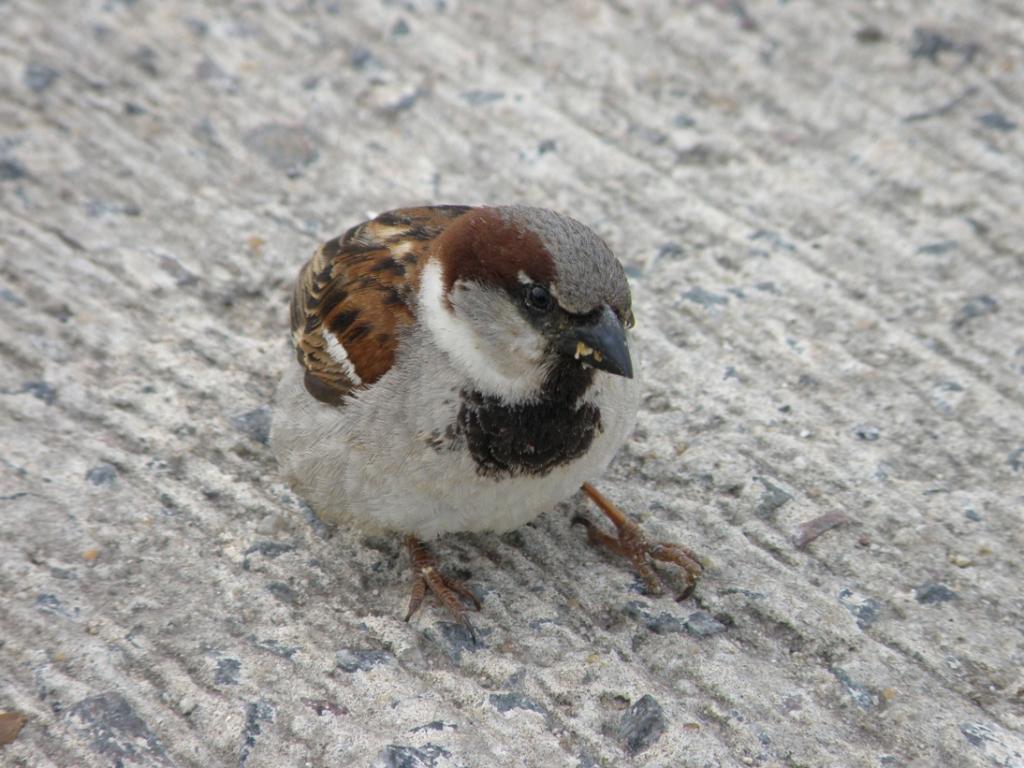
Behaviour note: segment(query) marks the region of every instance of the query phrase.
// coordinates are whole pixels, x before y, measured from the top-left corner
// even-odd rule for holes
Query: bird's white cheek
[[[543,363],[546,352],[546,343],[542,336],[531,328],[527,327],[511,333],[510,353],[514,356],[521,358],[527,365],[539,365]]]
[[[424,322],[436,344],[469,376],[480,391],[499,396],[510,402],[532,396],[542,383],[544,370],[540,364],[543,354],[543,344],[538,334],[524,324],[511,326],[498,315],[487,327],[488,338],[474,331],[467,323],[448,309],[444,299],[441,270],[435,261],[425,267],[421,277],[420,300]]]

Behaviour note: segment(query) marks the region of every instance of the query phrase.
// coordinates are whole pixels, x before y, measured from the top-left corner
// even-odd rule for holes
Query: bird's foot
[[[409,606],[405,620],[409,621],[421,606],[428,590],[447,608],[457,622],[464,626],[476,641],[476,631],[467,616],[463,601],[471,603],[476,610],[480,610],[481,603],[474,593],[460,581],[443,575],[438,568],[437,560],[423,542],[412,536],[405,536],[405,544],[410,557],[413,573],[413,583]]]
[[[629,559],[645,583],[648,593],[661,594],[663,590],[661,580],[652,565],[656,561],[675,564],[685,573],[686,585],[675,600],[683,600],[690,596],[703,569],[696,554],[688,548],[674,543],[649,542],[639,526],[588,483],[584,483],[582,489],[611,521],[617,529],[617,536],[612,536],[599,529],[595,523],[581,516],[574,518],[573,522],[585,525],[590,543],[604,548]]]

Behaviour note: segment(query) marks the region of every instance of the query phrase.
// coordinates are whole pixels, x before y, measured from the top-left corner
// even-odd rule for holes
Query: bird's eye
[[[549,291],[540,284],[534,283],[527,288],[525,296],[525,302],[527,307],[532,311],[539,313],[545,313],[551,310],[554,305],[554,301]]]

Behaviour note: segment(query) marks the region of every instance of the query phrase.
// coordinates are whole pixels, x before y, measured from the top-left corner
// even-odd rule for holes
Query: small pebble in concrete
[[[55,402],[57,395],[57,390],[47,382],[39,380],[40,381],[33,381],[25,382],[18,393],[28,393],[40,400],[49,406]]]
[[[1024,447],[1020,447],[1011,452],[1008,456],[1007,460],[1011,468],[1015,471],[1021,471],[1024,467]]]
[[[27,173],[24,167],[17,161],[10,159],[0,159],[0,181],[8,181],[20,179],[26,177]]]
[[[760,518],[766,520],[772,520],[779,509],[794,498],[790,494],[767,479],[762,477],[754,478],[764,486],[765,492],[755,508],[755,514]]]
[[[247,434],[259,443],[266,445],[269,440],[271,425],[271,410],[269,405],[265,404],[255,409],[229,417],[230,423],[237,429]]]
[[[935,604],[958,600],[958,594],[945,585],[940,583],[928,582],[923,584],[915,589],[915,596],[917,601],[922,604]]]
[[[336,668],[348,673],[365,672],[384,664],[394,658],[392,654],[382,650],[372,649],[364,649],[346,648],[339,650],[336,654]]]
[[[214,675],[214,682],[219,685],[233,685],[238,684],[238,680],[241,664],[239,660],[231,658],[218,659]]]
[[[137,715],[129,701],[121,693],[106,692],[79,700],[68,709],[65,717],[72,727],[94,752],[101,756],[106,764],[115,765],[127,764],[164,765],[170,764],[163,746],[144,721]]]
[[[880,432],[879,428],[869,425],[859,425],[854,428],[854,433],[857,438],[869,442],[873,442],[878,440],[880,436]]]
[[[688,634],[699,637],[708,637],[723,633],[727,630],[727,626],[723,623],[704,611],[700,610],[694,612],[689,615],[685,622],[685,629]]]
[[[723,306],[728,304],[728,298],[711,292],[699,287],[695,287],[686,291],[680,295],[681,299],[695,303],[707,308],[711,308],[717,306]]]
[[[628,754],[636,755],[652,746],[663,734],[667,726],[667,722],[660,704],[649,694],[645,694],[624,713],[620,722],[618,733],[619,739]]]
[[[490,703],[500,712],[505,713],[517,709],[521,709],[538,713],[548,719],[550,714],[546,708],[532,698],[513,692],[500,694],[492,694],[489,698]]]
[[[991,112],[982,115],[978,118],[982,125],[991,129],[1002,132],[1011,132],[1017,128],[1017,124],[1001,113],[995,112]]]
[[[39,62],[29,62],[25,68],[23,76],[23,81],[26,87],[34,93],[41,93],[48,89],[55,81],[60,74],[55,69]]]
[[[117,470],[112,464],[106,463],[101,463],[91,468],[87,471],[85,476],[88,481],[94,485],[99,486],[105,486],[112,485],[115,481],[117,477]]]
[[[476,652],[487,647],[481,639],[488,634],[493,630],[476,628],[476,637],[474,637],[470,630],[461,623],[447,622],[438,622],[441,635],[441,644],[448,656],[457,664],[461,662],[462,652]]]
[[[859,708],[866,711],[874,709],[879,705],[879,696],[866,686],[857,682],[842,668],[837,667],[832,669],[832,673],[843,686]]]
[[[261,723],[274,721],[275,711],[273,707],[264,700],[249,703],[246,709],[246,721],[243,732],[243,743],[239,755],[238,764],[239,768],[243,768],[256,743],[256,739],[262,732]]]
[[[968,300],[958,311],[952,321],[953,330],[959,330],[972,321],[999,312],[1000,306],[994,298],[988,295],[979,295]]]
[[[855,618],[859,628],[864,629],[872,625],[877,618],[883,606],[877,599],[860,594],[852,589],[845,588],[838,593],[838,600]]]
[[[439,757],[450,757],[450,753],[441,747],[433,744],[427,744],[422,747],[416,748],[409,746],[389,745],[380,753],[379,760],[383,768],[435,768]]]

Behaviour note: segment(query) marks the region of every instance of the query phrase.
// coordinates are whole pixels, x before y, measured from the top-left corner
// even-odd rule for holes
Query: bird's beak
[[[575,325],[566,330],[559,339],[559,351],[598,369],[629,378],[633,378],[633,369],[624,327],[611,308],[605,305],[596,320],[586,325]]]

